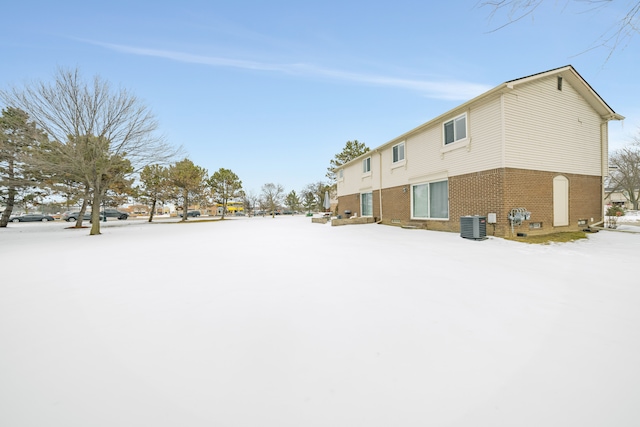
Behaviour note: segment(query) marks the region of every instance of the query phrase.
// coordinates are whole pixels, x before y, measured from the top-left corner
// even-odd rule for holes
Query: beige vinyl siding
[[[601,118],[596,112],[575,90],[565,78],[562,90],[558,90],[556,75],[524,84],[505,94],[505,167],[593,175],[601,175]]]
[[[445,166],[451,176],[498,168],[502,166],[502,137],[501,104],[499,95],[472,108],[467,114],[468,126],[468,142],[455,143],[441,148],[439,157],[441,164]],[[458,143],[462,148],[453,149]]]
[[[407,139],[407,169],[403,176],[404,181],[400,182],[398,179],[400,174],[396,173],[392,174],[389,187],[392,187],[423,180],[424,175],[428,175],[440,172],[447,169],[441,164],[440,149],[442,145],[442,135],[441,130],[438,126],[434,126]],[[385,179],[385,188],[387,185],[387,180]]]
[[[434,176],[450,176],[497,168],[502,165],[502,151],[501,102],[499,95],[467,111],[467,139],[444,146],[443,141],[443,123],[454,117],[454,115],[419,132],[408,136],[405,140],[405,162],[399,166],[394,167],[392,162],[392,143],[382,151],[382,158],[383,188],[390,188],[406,184],[408,182],[417,182],[428,180]],[[372,170],[376,161],[372,157]],[[458,111],[455,116],[463,113]]]
[[[364,174],[362,168],[362,161],[356,161],[343,169],[343,179],[337,181],[337,192],[338,196],[359,193],[365,190],[369,190],[379,187],[379,164],[378,153],[372,151],[367,155],[371,157],[371,172],[367,174]]]
[[[405,160],[397,163],[398,164],[393,164],[392,154],[393,144],[380,151],[381,157],[380,159],[376,159],[376,164],[381,162],[382,182],[382,187],[387,188],[399,185],[402,185],[406,183],[407,173],[409,166],[413,160],[412,148],[415,148],[416,144],[410,144],[410,139],[406,139],[404,148]],[[402,141],[398,141],[400,144]]]
[[[371,177],[363,177],[361,159],[356,160],[345,169],[343,184],[338,181],[338,195],[359,193],[366,189],[390,188],[501,168],[507,168],[598,176],[606,169],[607,125],[599,114],[613,114],[583,82],[567,68],[564,74],[562,91],[557,89],[557,73],[536,75],[506,83],[388,142],[371,152]],[[467,138],[447,145],[443,144],[443,124],[463,114],[467,116]],[[392,146],[405,141],[405,161],[392,166]]]
[[[359,192],[360,182],[362,174],[361,171],[361,165],[358,161],[349,166],[344,168],[343,179],[337,182],[337,188],[338,196],[357,193]]]

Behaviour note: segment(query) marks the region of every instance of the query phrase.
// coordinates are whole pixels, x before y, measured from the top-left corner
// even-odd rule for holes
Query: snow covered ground
[[[640,421],[640,235],[606,230],[579,242],[543,246],[518,243],[496,238],[480,241],[464,240],[457,234],[372,225],[333,227],[302,217],[268,217],[185,224],[108,221],[101,236],[88,237],[88,230],[65,229],[67,223],[11,224],[0,232],[0,257],[3,275],[0,285],[0,425],[8,427],[239,426],[315,427],[390,426],[637,426]],[[640,230],[625,224],[619,230]]]

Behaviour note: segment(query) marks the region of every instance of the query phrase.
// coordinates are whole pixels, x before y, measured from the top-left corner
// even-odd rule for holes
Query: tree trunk
[[[15,197],[17,193],[15,186],[10,184],[8,188],[7,200],[5,208],[0,219],[0,227],[6,227],[8,223],[10,217],[13,211],[15,201]],[[7,164],[7,177],[10,183],[15,178],[14,161],[10,154]]]
[[[89,194],[88,185],[85,190],[83,198],[83,202],[77,218],[76,221],[75,227],[78,228],[82,228],[84,217],[88,203],[89,197],[90,192]]]
[[[13,187],[9,187],[8,192],[6,205],[1,217],[0,218],[0,227],[7,227],[8,222],[11,215],[12,214],[15,201],[16,189]]]
[[[157,203],[157,200],[154,198],[152,202],[152,205],[150,214],[148,222],[152,222],[154,216],[156,203]]]
[[[183,215],[181,221],[185,221],[187,220],[188,206],[188,190],[185,189],[183,195],[184,193],[184,195]]]
[[[102,199],[102,191],[100,185],[94,186],[94,191],[93,195],[92,202],[91,226],[90,235],[100,235],[100,206]]]

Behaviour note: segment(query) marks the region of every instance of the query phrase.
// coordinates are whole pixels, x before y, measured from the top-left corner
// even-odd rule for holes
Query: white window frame
[[[443,123],[442,128],[443,145],[445,146],[466,140],[468,137],[468,121],[467,112],[455,117],[454,118]],[[447,142],[446,135],[446,126],[451,123],[453,126],[453,141]],[[459,136],[456,124],[460,119],[464,119],[464,136]]]
[[[362,171],[363,175],[369,175],[371,172],[371,157],[366,157],[368,158],[363,159],[362,165],[363,165]]]
[[[450,213],[449,198],[449,179],[439,179],[439,180],[417,183],[411,185],[410,198],[410,211],[411,219],[423,220],[427,220],[448,221]],[[430,196],[431,194],[431,185],[434,184],[440,183],[445,181],[447,184],[447,194],[446,198],[447,212],[447,217],[432,217],[431,214]],[[427,186],[427,216],[414,216],[415,209],[414,202],[415,204],[414,196],[416,187],[425,185]]]
[[[360,194],[360,215],[363,217],[373,217],[373,193],[372,191],[370,192],[365,192]],[[366,195],[370,195],[370,203],[371,213],[367,216],[364,212],[363,205],[364,197],[362,197]]]
[[[391,155],[392,165],[396,165],[401,164],[406,160],[406,146],[405,141],[399,143],[392,146],[391,151]],[[400,147],[401,146],[402,148],[402,158],[394,159],[394,153],[396,149],[396,147]]]

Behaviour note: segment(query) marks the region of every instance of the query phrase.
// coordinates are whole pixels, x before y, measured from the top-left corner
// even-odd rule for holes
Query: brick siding
[[[479,215],[485,216],[490,213],[496,213],[497,222],[495,225],[487,224],[487,235],[506,236],[511,235],[511,227],[508,218],[510,210],[516,208],[524,208],[531,212],[531,218],[520,226],[514,228],[514,232],[521,232],[529,234],[545,234],[558,231],[578,230],[585,227],[577,224],[579,220],[586,220],[588,224],[603,220],[601,177],[506,168],[490,170],[457,176],[449,177],[449,220],[411,220],[411,185],[407,185],[382,189],[383,205],[381,223],[391,225],[414,226],[427,229],[456,232],[460,231],[460,216]],[[569,227],[553,227],[553,178],[561,174],[569,180]],[[343,215],[345,209],[360,215],[359,194],[352,194],[339,197],[338,212]],[[376,219],[380,219],[379,190],[373,191],[373,214]],[[530,223],[541,223],[541,229],[530,229]]]

